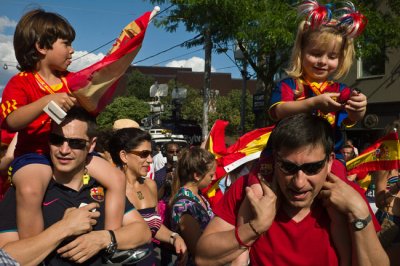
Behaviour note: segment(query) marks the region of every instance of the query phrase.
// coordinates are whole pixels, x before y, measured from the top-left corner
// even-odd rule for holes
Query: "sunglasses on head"
[[[277,162],[281,171],[286,174],[289,175],[293,175],[297,173],[301,170],[303,172],[308,175],[315,175],[319,173],[321,171],[325,164],[328,158],[328,156],[326,156],[323,160],[315,162],[302,164],[303,165],[298,165],[294,163],[278,158]]]
[[[52,145],[59,146],[63,145],[64,142],[67,142],[70,148],[75,149],[84,149],[89,141],[89,140],[82,139],[78,138],[66,138],[63,136],[52,133],[50,133],[49,138],[49,143]]]
[[[147,158],[148,156],[152,154],[152,151],[148,150],[136,151],[132,150],[132,151],[127,152],[138,156],[143,159]]]

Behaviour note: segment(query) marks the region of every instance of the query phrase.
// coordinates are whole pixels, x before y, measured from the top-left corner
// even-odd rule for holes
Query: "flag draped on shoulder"
[[[103,59],[80,71],[68,74],[65,78],[66,84],[71,92],[78,100],[81,105],[88,111],[94,114],[98,114],[110,102],[117,91],[124,89],[123,86],[118,86],[121,78],[126,71],[137,54],[140,50],[151,15],[155,11],[144,13],[142,16],[128,24],[123,30],[111,49]]]
[[[214,154],[217,163],[216,172],[216,178],[209,187],[202,191],[206,192],[209,198],[214,196],[218,187],[216,184],[223,177],[228,173],[234,170],[238,167],[252,160],[259,158],[262,151],[266,145],[269,137],[274,126],[256,129],[241,136],[233,145],[226,147],[225,138],[225,129],[229,122],[221,120],[217,120],[210,131],[205,148],[209,151]]]
[[[357,174],[363,173],[371,171],[384,170],[399,169],[400,163],[400,151],[399,140],[397,132],[392,132],[378,140],[372,145],[366,149],[357,157],[347,162],[346,165],[348,171],[348,175]]]

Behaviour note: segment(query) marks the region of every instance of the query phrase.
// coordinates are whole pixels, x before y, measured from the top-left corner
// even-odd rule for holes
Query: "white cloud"
[[[73,61],[71,65],[69,66],[69,70],[75,72],[87,67],[96,62],[101,60],[105,55],[103,53],[95,54],[88,54],[88,52],[84,51],[75,51],[74,55],[73,53]],[[76,60],[74,60],[75,58],[79,58]]]
[[[17,22],[8,18],[9,17],[4,16],[0,16],[0,32],[3,32],[5,28],[12,28],[16,26],[17,24]]]
[[[192,71],[197,72],[203,72],[205,63],[204,59],[203,59],[199,57],[192,57],[192,58],[185,60],[175,60],[170,62],[165,65],[168,67],[183,67],[192,68]],[[215,72],[215,68],[211,67],[211,71],[214,72]]]

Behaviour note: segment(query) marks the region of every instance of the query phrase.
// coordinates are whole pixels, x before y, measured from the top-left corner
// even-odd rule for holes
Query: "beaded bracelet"
[[[252,230],[257,236],[258,237],[262,234],[258,232],[254,227],[251,220],[249,221],[249,225]]]
[[[240,247],[249,248],[252,246],[250,245],[248,245],[243,242],[239,237],[238,231],[238,227],[235,227],[235,236],[238,243],[239,243]]]

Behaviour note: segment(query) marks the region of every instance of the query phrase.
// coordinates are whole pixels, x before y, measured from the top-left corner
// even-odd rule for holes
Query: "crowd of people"
[[[286,78],[277,83],[273,91],[268,114],[277,122],[259,158],[244,164],[218,181],[223,195],[212,203],[202,191],[215,181],[216,162],[214,154],[203,147],[182,147],[172,141],[160,147],[155,146],[149,133],[141,129],[139,124],[129,119],[117,120],[109,131],[100,132],[97,128],[95,118],[79,105],[78,100],[70,94],[63,80],[74,51],[71,45],[75,37],[75,30],[62,16],[39,9],[27,12],[18,23],[14,37],[14,48],[21,72],[11,79],[3,92],[1,105],[4,111],[1,118],[2,142],[8,132],[13,132],[1,152],[0,172],[12,184],[0,202],[0,265],[36,265],[43,262],[47,265],[72,265],[76,263],[95,265],[118,263],[125,265],[379,265],[398,265],[400,208],[398,168],[373,172],[377,212],[372,211],[363,189],[347,174],[346,163],[358,155],[358,151],[338,129],[353,126],[366,114],[367,99],[364,94],[332,79],[338,79],[348,72],[354,57],[354,40],[366,25],[366,18],[352,8],[342,9],[341,16],[332,17],[331,5],[324,6],[315,1],[306,1],[299,5],[299,14],[304,19],[299,26]],[[42,111],[51,100],[68,114],[59,124]],[[400,129],[400,123],[396,121],[388,126],[387,132]],[[162,250],[157,260],[156,249]],[[2,186],[8,183],[2,178]]]

